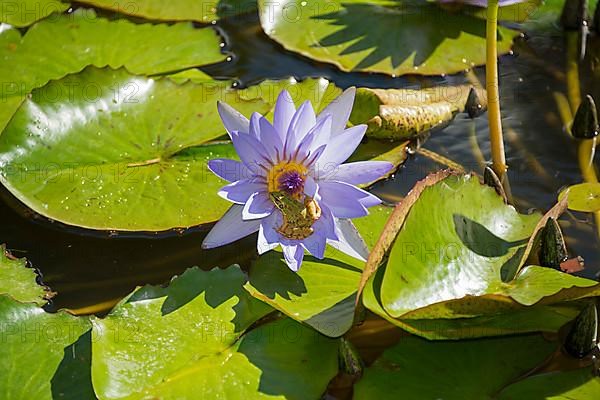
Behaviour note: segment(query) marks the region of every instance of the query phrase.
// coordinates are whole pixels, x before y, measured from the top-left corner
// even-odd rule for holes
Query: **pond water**
[[[207,229],[198,229],[161,235],[151,234],[128,235],[93,232],[70,228],[33,215],[3,188],[0,205],[0,243],[8,243],[14,256],[25,257],[42,272],[44,281],[59,293],[49,308],[54,310],[65,307],[79,309],[98,304],[93,310],[106,310],[137,285],[162,283],[191,266],[198,265],[204,268],[223,267],[235,262],[246,265],[254,255],[255,237],[249,237],[232,245],[210,251],[202,251],[200,246]],[[502,57],[500,62],[502,107],[511,190],[517,208],[521,211],[546,210],[554,204],[561,187],[581,182],[576,153],[576,145],[563,130],[552,92],[558,90],[565,92],[564,69],[564,53],[561,42],[551,31],[519,41],[512,55]],[[321,76],[329,79],[343,89],[353,85],[386,88],[415,88],[443,83],[453,84],[466,82],[465,76],[419,78],[415,77],[394,78],[375,74],[344,73],[327,64],[319,64],[286,51],[264,34],[256,16],[249,15],[216,24],[227,43],[225,49],[236,54],[230,61],[202,69],[217,78],[238,79],[238,85],[246,86],[268,78],[283,78],[291,75],[299,79]],[[442,155],[462,165],[465,169],[481,172],[481,165],[473,146],[476,141],[485,159],[489,159],[487,121],[485,114],[473,120],[461,113],[448,127],[434,132],[421,143],[424,148]],[[570,252],[586,259],[586,269],[581,275],[594,278],[600,270],[599,244],[591,214],[568,214],[562,220]],[[394,178],[377,185],[372,189],[389,203],[397,202],[420,179],[428,173],[444,167],[419,152],[410,157]],[[475,75],[483,79],[483,69],[475,69]]]

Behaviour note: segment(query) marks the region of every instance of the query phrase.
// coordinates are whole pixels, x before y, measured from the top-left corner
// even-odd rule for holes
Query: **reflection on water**
[[[17,257],[26,257],[43,272],[45,282],[58,292],[52,308],[69,307],[76,308],[117,298],[124,295],[137,285],[163,283],[193,264],[208,269],[217,266],[226,266],[235,262],[245,264],[255,255],[255,237],[249,237],[233,245],[209,251],[201,251],[200,245],[206,232],[194,231],[160,238],[124,237],[86,233],[30,217],[4,189],[2,195],[6,201],[0,202],[0,243],[6,243]],[[506,148],[511,188],[517,207],[524,212],[535,209],[546,210],[552,206],[561,187],[582,181],[577,165],[575,144],[563,131],[552,95],[555,90],[565,91],[562,73],[562,50],[553,45],[555,38],[550,33],[517,46],[514,56],[503,57],[500,64],[502,107],[507,138]],[[315,63],[285,51],[262,33],[256,17],[251,15],[220,24],[220,28],[227,38],[229,50],[237,55],[232,61],[205,68],[213,76],[238,80],[242,87],[269,78],[324,76],[343,88],[353,85],[373,87],[417,87],[442,83],[457,84],[466,82],[464,76],[418,78],[414,77],[393,78],[375,74],[343,73],[328,65]],[[423,146],[458,162],[468,170],[481,171],[481,157],[490,158],[486,116],[471,120],[460,114],[454,122],[441,131],[433,133]],[[593,277],[600,269],[599,244],[593,228],[592,216],[585,214],[567,214],[563,223],[571,253],[585,257],[587,269],[582,275]],[[390,202],[396,201],[408,192],[415,182],[441,166],[417,153],[412,156],[393,180],[376,185],[374,191]],[[544,48],[543,59],[532,54],[532,41],[536,48]],[[484,72],[479,68],[476,72],[481,79]]]

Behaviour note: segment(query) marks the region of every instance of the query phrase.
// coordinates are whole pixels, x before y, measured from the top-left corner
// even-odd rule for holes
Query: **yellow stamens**
[[[291,161],[289,162],[282,162],[272,167],[267,176],[268,190],[271,193],[281,191],[285,191],[296,198],[298,201],[303,195],[303,183],[308,173],[307,168],[301,164]],[[295,188],[290,192],[289,188],[285,187],[285,183],[289,178],[295,176],[302,179],[302,187]]]

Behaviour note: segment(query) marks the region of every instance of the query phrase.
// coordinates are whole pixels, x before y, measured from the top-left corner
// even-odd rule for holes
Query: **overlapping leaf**
[[[109,66],[113,68],[125,67],[132,73],[146,75],[165,73],[222,61],[226,56],[220,53],[220,39],[212,28],[195,29],[189,22],[170,25],[135,24],[125,20],[112,21],[97,16],[93,10],[80,9],[73,13],[50,18],[31,27],[23,37],[14,28],[0,32],[0,76],[1,84],[0,131],[2,131],[27,94],[48,82],[82,70],[89,65],[100,67]]]
[[[42,306],[47,302],[47,298],[50,294],[48,289],[39,285],[36,283],[37,275],[34,269],[26,267],[28,262],[23,258],[19,259],[12,256],[7,252],[4,245],[0,245],[0,295],[7,295],[20,302],[29,303],[33,303]]]
[[[25,267],[25,260],[7,258],[2,247],[0,257],[0,340],[2,344],[0,348],[0,391],[3,399],[26,400],[32,399],[47,400],[65,399],[70,400],[95,399],[91,385],[90,362],[91,339],[90,324],[88,318],[77,318],[63,311],[53,314],[47,313],[40,306],[46,303],[47,288],[37,285],[34,270]]]
[[[413,74],[429,75],[459,72],[485,62],[485,20],[461,13],[449,12],[429,2],[418,0],[404,0],[400,1],[384,0],[371,1],[357,0],[342,1],[338,0],[287,0],[277,4],[264,0],[258,1],[262,27],[267,34],[286,48],[316,60],[334,64],[344,71],[357,71],[380,72],[392,75]],[[498,51],[503,54],[509,51],[513,39],[518,33],[502,26],[499,30]]]
[[[557,345],[537,335],[455,342],[431,342],[413,337],[404,339],[397,345],[387,350],[365,373],[364,377],[355,387],[354,398],[363,400],[378,399],[396,399],[401,398],[431,400],[443,398],[449,400],[478,399],[560,399],[587,400],[600,396],[600,378],[592,377],[590,367],[573,371],[549,373],[525,378],[534,368],[539,367],[551,356]]]
[[[356,291],[365,262],[353,258],[329,246],[322,261],[306,254],[301,268],[296,274],[288,269],[279,250],[271,251],[260,257],[251,267],[247,289],[252,295],[266,302],[295,320],[303,322],[324,334],[333,337],[342,336],[353,324]],[[353,220],[368,246],[372,246],[379,234],[390,211],[389,207],[371,207],[369,216]]]
[[[520,215],[512,207],[505,205],[492,188],[481,185],[476,177],[451,175],[432,186],[425,188],[408,212],[393,245],[387,261],[369,281],[364,294],[364,303],[370,309],[407,330],[432,338],[483,336],[507,332],[512,327],[515,332],[542,330],[555,330],[577,314],[578,303],[562,304],[562,302],[575,300],[600,293],[598,282],[569,275],[553,269],[531,265],[519,270],[522,255],[540,217],[536,215]],[[459,319],[454,329],[450,319]],[[437,323],[442,329],[435,329]]]
[[[137,399],[153,397],[164,399],[228,398],[251,399],[274,398],[315,399],[323,393],[329,380],[337,373],[337,341],[320,336],[288,319],[266,323],[246,333],[250,325],[270,311],[270,307],[250,296],[242,287],[245,278],[239,267],[230,267],[225,270],[202,271],[193,269],[173,280],[168,288],[146,287],[139,289],[123,301],[104,319],[94,320],[93,363],[93,377],[94,387],[100,399]]]
[[[18,27],[23,27],[28,26],[39,20],[54,14],[53,18],[57,16],[56,14],[63,12],[69,8],[69,3],[58,0],[14,0],[12,1],[3,1],[0,5],[0,23],[6,23]]]
[[[191,0],[175,1],[153,0],[83,0],[81,3],[113,11],[117,13],[155,20],[164,21],[195,21],[203,23],[210,23],[220,18],[233,16],[256,11],[256,2],[253,0],[213,0],[201,1]]]

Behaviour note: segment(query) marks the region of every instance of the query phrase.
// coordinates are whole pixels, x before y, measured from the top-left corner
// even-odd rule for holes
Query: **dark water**
[[[137,285],[162,283],[191,266],[198,265],[204,268],[229,265],[234,262],[247,264],[254,255],[255,237],[249,237],[233,245],[210,251],[201,251],[200,246],[206,231],[198,230],[164,236],[123,237],[74,229],[33,216],[8,193],[2,189],[0,205],[0,243],[6,243],[15,256],[28,258],[33,265],[42,271],[46,283],[59,293],[50,308],[78,308],[102,302],[111,302],[128,293]],[[500,64],[503,123],[507,134],[506,147],[511,187],[516,205],[521,211],[546,210],[555,203],[557,194],[563,186],[581,182],[576,155],[576,145],[563,131],[552,94],[553,90],[565,92],[562,42],[551,34],[520,41],[513,54],[503,57]],[[413,88],[443,83],[453,84],[466,82],[464,76],[395,78],[374,74],[343,73],[328,65],[316,63],[286,51],[263,34],[256,16],[251,15],[218,24],[218,28],[226,39],[226,50],[235,54],[231,61],[203,69],[215,77],[238,80],[239,86],[246,86],[268,78],[274,79],[293,76],[299,79],[324,76],[343,88],[353,85],[388,88]],[[433,133],[422,146],[443,155],[471,170],[481,172],[481,166],[471,147],[475,138],[486,160],[490,157],[486,115],[472,120],[460,114],[454,122],[443,130]],[[599,244],[591,216],[587,214],[568,214],[563,220],[571,253],[585,257],[587,269],[582,274],[592,278],[600,269]],[[417,153],[412,156],[394,179],[377,185],[373,190],[389,202],[394,202],[407,193],[416,181],[442,166]],[[482,80],[484,71],[477,68],[474,73]]]

